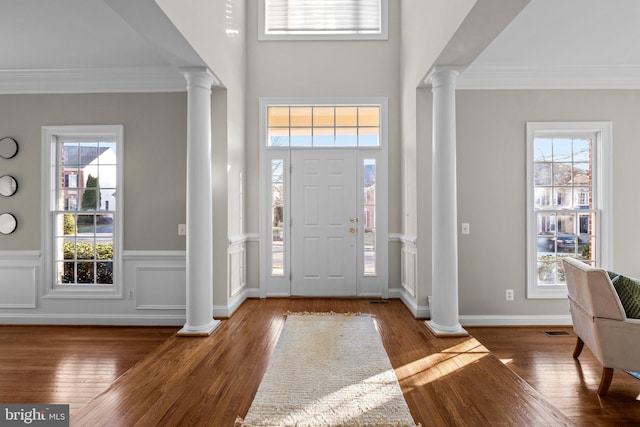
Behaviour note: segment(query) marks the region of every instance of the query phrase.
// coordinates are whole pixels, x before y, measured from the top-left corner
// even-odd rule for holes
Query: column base
[[[177,333],[178,336],[193,336],[202,337],[209,336],[222,322],[218,320],[212,319],[212,321],[206,325],[195,327],[186,325],[180,330]]]
[[[424,322],[428,329],[437,337],[462,337],[469,336],[469,333],[459,324],[453,327],[447,327],[439,325],[430,320]]]

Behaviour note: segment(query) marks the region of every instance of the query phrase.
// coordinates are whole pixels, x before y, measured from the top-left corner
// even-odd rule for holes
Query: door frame
[[[261,298],[291,296],[291,240],[287,237],[290,232],[290,211],[291,189],[289,184],[291,163],[291,150],[338,150],[342,148],[294,147],[267,147],[267,137],[266,120],[267,107],[275,105],[380,105],[380,145],[376,147],[344,147],[356,151],[358,169],[356,175],[356,185],[364,182],[364,159],[374,159],[376,163],[376,275],[364,275],[364,235],[362,227],[358,227],[358,248],[356,284],[356,296],[367,297],[388,298],[388,152],[388,98],[375,97],[341,98],[259,98],[259,175],[260,181],[259,226],[259,244],[260,266],[259,289]],[[272,172],[271,165],[273,160],[282,160],[284,168],[284,192],[285,206],[283,219],[284,229],[283,259],[284,263],[283,273],[279,275],[272,275],[272,246],[271,211],[272,201],[271,176]],[[358,197],[357,212],[364,212],[363,197]],[[357,186],[357,193],[362,194]]]

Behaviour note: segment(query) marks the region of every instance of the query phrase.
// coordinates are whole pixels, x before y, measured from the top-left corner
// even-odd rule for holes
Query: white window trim
[[[87,299],[119,299],[123,298],[122,273],[122,238],[124,206],[123,172],[124,168],[123,161],[123,125],[82,125],[80,126],[42,126],[42,181],[41,185],[42,191],[41,235],[42,249],[42,286],[44,298]],[[113,264],[113,285],[72,285],[56,286],[53,261],[54,243],[52,236],[52,212],[55,208],[55,193],[56,173],[55,145],[59,138],[79,137],[88,136],[96,137],[105,136],[115,140],[117,148],[116,152],[117,164],[116,180],[117,184],[116,203],[118,212],[114,221]]]
[[[527,200],[526,206],[527,224],[527,298],[534,299],[565,299],[567,295],[567,288],[565,284],[551,285],[537,285],[537,260],[536,217],[534,209],[533,172],[533,144],[534,136],[546,133],[557,135],[559,133],[582,133],[589,132],[597,135],[594,153],[595,157],[594,166],[594,193],[595,206],[598,213],[598,226],[599,244],[597,249],[596,258],[600,268],[610,269],[613,261],[613,237],[612,210],[613,206],[612,165],[612,122],[529,122],[526,126]]]
[[[381,0],[381,32],[375,34],[359,33],[344,33],[322,34],[267,34],[265,30],[265,0],[258,0],[258,41],[292,41],[299,40],[299,41],[312,40],[388,40],[388,0]]]
[[[377,255],[383,262],[377,265],[377,274],[368,276],[361,274],[364,268],[364,260],[359,256],[358,260],[357,295],[362,296],[375,296],[363,290],[379,287],[380,293],[374,295],[388,298],[388,122],[388,99],[384,97],[339,97],[335,98],[315,97],[264,97],[259,99],[259,139],[260,143],[259,172],[261,178],[259,215],[260,237],[260,297],[265,298],[269,296],[290,296],[290,280],[291,250],[289,237],[285,242],[285,267],[283,276],[272,276],[271,231],[270,221],[271,209],[271,168],[265,166],[275,159],[283,159],[285,170],[284,190],[286,195],[284,222],[286,235],[290,235],[290,209],[286,208],[290,190],[289,179],[291,149],[316,150],[339,150],[343,147],[309,147],[267,146],[267,107],[275,105],[380,105],[380,146],[344,147],[357,151],[357,163],[361,165],[365,158],[375,159],[377,176],[376,213]],[[360,166],[356,182],[362,183],[364,178]],[[360,196],[357,209],[363,213],[363,200]]]

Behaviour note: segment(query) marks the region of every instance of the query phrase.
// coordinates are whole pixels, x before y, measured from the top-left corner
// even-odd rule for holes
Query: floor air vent
[[[390,301],[382,300],[372,300],[371,299],[370,304],[388,304],[389,302]]]
[[[548,336],[556,337],[557,336],[570,336],[574,335],[570,332],[562,330],[558,330],[560,331],[541,331]]]

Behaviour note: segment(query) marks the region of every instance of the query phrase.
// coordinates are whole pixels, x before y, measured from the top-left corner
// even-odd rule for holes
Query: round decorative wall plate
[[[7,213],[2,213],[0,216],[0,233],[5,235],[13,233],[17,227],[17,221],[14,215]]]
[[[10,137],[5,137],[0,139],[0,157],[7,159],[13,158],[17,154],[18,150],[18,144],[16,140]]]
[[[13,176],[8,175],[0,176],[0,195],[7,197],[11,196],[16,193],[18,188],[18,184],[16,180]]]

